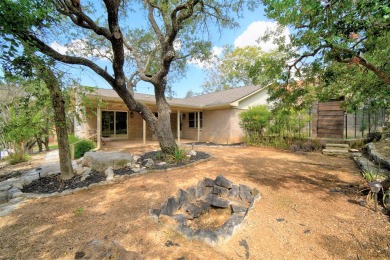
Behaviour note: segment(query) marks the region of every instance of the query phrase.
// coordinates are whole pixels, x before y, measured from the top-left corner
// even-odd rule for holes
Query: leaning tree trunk
[[[72,178],[74,174],[71,162],[70,153],[69,143],[68,139],[65,108],[65,102],[58,81],[53,72],[49,67],[43,67],[43,78],[49,91],[54,111],[54,118],[57,136],[58,142],[59,153],[60,165],[61,174],[60,175],[61,179],[66,180]]]

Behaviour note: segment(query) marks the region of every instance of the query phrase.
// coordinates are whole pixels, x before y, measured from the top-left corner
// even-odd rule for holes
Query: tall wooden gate
[[[344,117],[345,111],[340,108],[340,101],[331,101],[327,102],[314,102],[312,109],[312,136],[319,138],[330,138],[343,139],[344,121]]]

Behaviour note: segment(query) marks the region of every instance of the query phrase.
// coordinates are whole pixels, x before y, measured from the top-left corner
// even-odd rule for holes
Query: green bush
[[[264,131],[266,128],[268,124],[271,114],[271,113],[266,105],[256,105],[258,106],[249,107],[249,109],[239,114],[240,120],[240,125],[249,135],[262,136]]]
[[[9,157],[8,155],[7,159],[11,165],[13,165],[24,162],[26,162],[31,158],[28,155],[24,154],[9,154]]]
[[[83,140],[75,144],[75,159],[77,159],[83,157],[85,153],[95,148],[95,144],[93,141],[89,140]]]

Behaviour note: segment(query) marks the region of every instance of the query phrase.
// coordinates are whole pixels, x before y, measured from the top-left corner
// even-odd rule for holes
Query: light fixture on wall
[[[134,114],[133,111],[130,111],[130,118],[134,118]]]
[[[183,121],[184,120],[186,116],[187,115],[183,113],[182,116]]]

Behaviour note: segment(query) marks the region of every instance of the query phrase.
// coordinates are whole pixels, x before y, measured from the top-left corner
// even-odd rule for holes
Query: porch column
[[[146,145],[146,122],[147,121],[143,120],[143,144]]]
[[[97,147],[98,151],[101,147],[101,111],[100,107],[97,107],[97,129],[96,133]]]
[[[181,116],[180,111],[179,109],[177,112],[177,137],[178,141],[177,139],[178,144],[180,144],[180,120]]]
[[[197,142],[201,141],[200,140],[200,111],[197,111]]]

